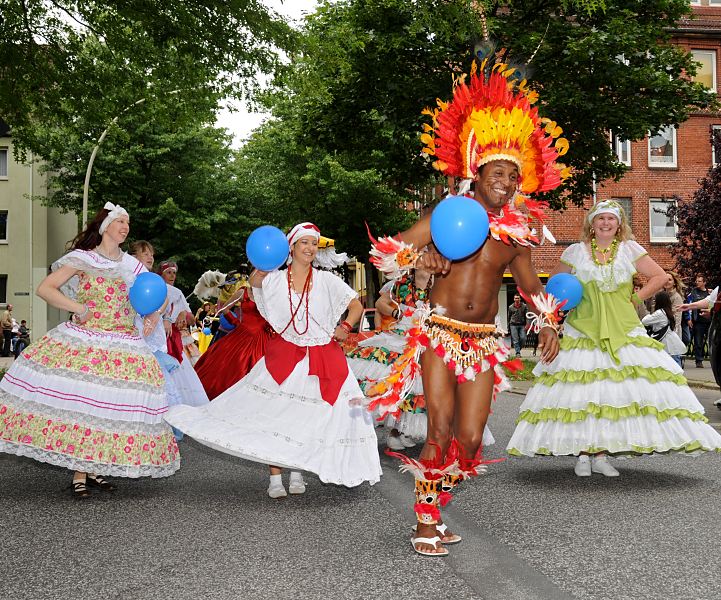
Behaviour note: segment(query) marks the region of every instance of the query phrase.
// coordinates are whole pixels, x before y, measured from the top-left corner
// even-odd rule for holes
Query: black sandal
[[[92,487],[98,488],[103,491],[108,492],[114,492],[118,488],[106,480],[101,476],[97,475],[93,475],[87,474],[87,483]]]
[[[71,484],[72,493],[75,498],[81,499],[89,497],[92,495],[88,489],[87,490],[86,481],[73,480]]]

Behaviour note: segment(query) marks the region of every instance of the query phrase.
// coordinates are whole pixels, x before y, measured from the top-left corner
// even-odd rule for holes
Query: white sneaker
[[[592,472],[602,474],[608,477],[615,477],[619,476],[619,472],[609,463],[606,456],[599,457],[594,457],[591,464],[591,468]]]
[[[285,488],[282,483],[279,484],[276,482],[271,481],[268,489],[268,493],[269,497],[274,499],[283,498],[287,496],[287,492]]]
[[[296,495],[305,493],[306,489],[306,485],[304,481],[300,472],[290,472],[289,486],[288,490],[290,494]]]
[[[721,409],[721,398],[715,401],[714,400],[714,404],[717,408]]]
[[[393,436],[389,435],[387,438],[386,444],[389,449],[398,451],[403,450],[407,447],[402,442],[401,436]]]
[[[577,476],[582,477],[587,477],[591,476],[591,463],[589,455],[580,455],[575,466],[574,471]]]
[[[405,448],[411,448],[416,446],[416,444],[413,440],[413,439],[408,436],[404,434],[400,434],[400,440],[402,444]]]

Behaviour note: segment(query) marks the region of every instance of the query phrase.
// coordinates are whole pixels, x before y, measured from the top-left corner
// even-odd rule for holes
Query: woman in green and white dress
[[[636,455],[671,452],[721,451],[721,436],[707,424],[703,408],[687,385],[681,367],[666,353],[662,344],[650,338],[639,321],[633,302],[646,299],[663,287],[667,275],[633,239],[622,207],[612,200],[599,203],[590,211],[584,224],[583,241],[570,246],[563,252],[557,272],[573,273],[583,285],[583,299],[566,317],[560,353],[551,364],[539,363],[534,372],[538,379],[521,406],[516,428],[507,447],[509,454],[517,456],[556,455],[578,455],[575,472],[579,476],[590,476],[592,472],[615,477],[619,472],[607,461],[607,455]],[[644,287],[632,294],[632,278],[637,271],[649,280]]]

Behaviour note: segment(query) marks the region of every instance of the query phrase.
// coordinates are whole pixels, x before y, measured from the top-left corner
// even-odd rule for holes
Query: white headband
[[[596,204],[592,210],[588,214],[588,219],[589,223],[592,222],[595,217],[600,214],[606,213],[615,215],[620,224],[621,220],[621,207],[617,202],[611,201],[604,201]]]
[[[303,237],[310,236],[314,237],[317,241],[320,237],[320,232],[317,226],[309,222],[304,222],[293,227],[287,235],[289,246],[291,246],[299,239]]]
[[[110,202],[106,202],[103,208],[110,211],[99,227],[99,233],[102,235],[111,223],[118,218],[122,216],[129,217],[128,213],[124,208],[119,205],[115,205]]]

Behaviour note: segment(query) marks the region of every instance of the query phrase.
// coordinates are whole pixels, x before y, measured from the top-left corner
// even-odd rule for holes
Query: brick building
[[[600,182],[597,188],[597,200],[617,199],[624,207],[630,218],[632,229],[637,240],[662,267],[671,270],[675,264],[667,248],[676,241],[674,224],[666,218],[665,212],[670,196],[678,196],[682,202],[690,200],[699,186],[699,180],[706,175],[714,160],[710,139],[712,128],[721,128],[721,113],[695,113],[677,128],[667,127],[640,141],[630,142],[609,138],[620,160],[629,166],[629,170],[619,182]],[[695,18],[682,21],[673,33],[673,41],[693,53],[695,60],[701,64],[695,79],[708,86],[712,93],[718,93],[717,70],[718,53],[721,48],[721,0],[699,0],[691,2]],[[573,207],[563,212],[549,214],[548,225],[558,242],[555,246],[548,244],[533,250],[534,265],[541,276],[552,271],[564,249],[579,239],[583,219],[594,199],[589,198],[584,209]],[[510,303],[514,289],[511,277],[507,275],[508,284],[503,291],[499,303],[501,307]]]

